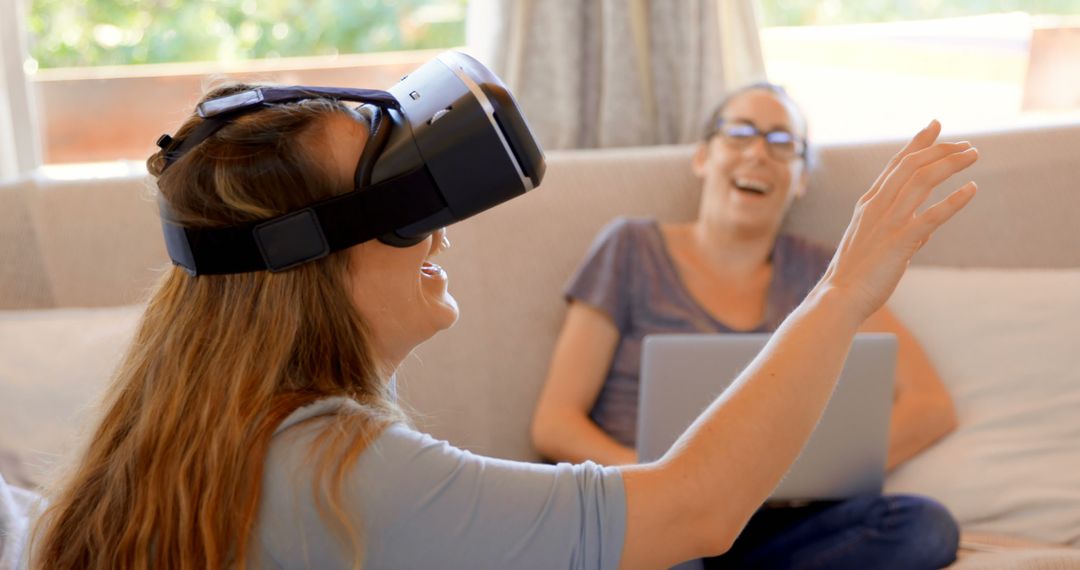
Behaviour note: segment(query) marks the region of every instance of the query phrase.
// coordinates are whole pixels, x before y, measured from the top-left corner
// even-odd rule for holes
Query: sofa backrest
[[[129,304],[141,301],[159,274],[168,264],[152,189],[145,174],[121,177],[80,180],[29,179],[10,186],[0,186],[0,214],[4,235],[15,232],[12,241],[19,246],[0,245],[4,267],[0,275],[0,309],[56,307],[97,307]]]
[[[694,217],[700,185],[689,169],[693,146],[553,152],[542,188],[455,226],[449,233],[454,246],[441,257],[463,313],[458,324],[420,347],[399,372],[399,384],[421,428],[476,451],[509,458],[534,459],[527,428],[565,308],[560,290],[601,227],[616,216],[655,216],[663,220],[685,220]],[[138,302],[167,263],[150,186],[143,176],[76,182],[33,180],[0,189],[0,309],[120,305]],[[1074,155],[1080,144],[1079,123],[965,136],[979,147],[982,158],[970,173],[946,184],[939,195],[971,178],[980,183],[979,197],[925,247],[914,263],[933,265],[999,267],[1080,267],[1080,187],[1080,167]],[[901,141],[824,145],[808,196],[795,205],[787,222],[789,230],[825,243],[837,243],[857,198],[873,181]]]

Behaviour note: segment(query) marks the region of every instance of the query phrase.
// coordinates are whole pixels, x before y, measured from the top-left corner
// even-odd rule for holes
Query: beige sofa
[[[984,534],[1013,536],[1012,547],[982,537],[968,545],[1002,552],[968,552],[958,568],[1080,568],[1080,551],[1037,547],[1049,543],[1080,545],[1080,428],[1080,245],[1080,123],[946,137],[971,139],[983,157],[969,175],[981,185],[976,201],[926,246],[891,303],[924,344],[956,399],[962,426],[955,435],[890,476],[887,490],[925,492],[942,499],[958,516],[973,540]],[[538,190],[450,229],[453,246],[441,259],[463,312],[458,324],[420,347],[398,374],[399,387],[419,426],[472,451],[534,461],[527,428],[563,313],[562,286],[603,224],[619,215],[654,215],[665,220],[688,219],[696,209],[698,184],[688,169],[692,146],[550,153],[546,180]],[[51,456],[70,448],[75,429],[129,336],[146,291],[166,262],[150,186],[142,175],[73,182],[31,179],[0,189],[0,394],[0,448],[14,449],[22,459],[22,478],[38,478]],[[789,230],[830,244],[838,241],[858,195],[869,185],[899,144],[897,140],[823,146],[808,196],[795,206],[787,223]],[[953,189],[967,178],[946,184]]]

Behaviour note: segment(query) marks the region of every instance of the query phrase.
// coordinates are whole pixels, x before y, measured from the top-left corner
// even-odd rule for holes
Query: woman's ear
[[[802,199],[806,194],[809,181],[809,171],[804,165],[796,180],[796,185],[794,194],[796,199]]]
[[[698,145],[692,161],[692,170],[695,175],[700,178],[704,178],[706,161],[708,156],[709,146],[709,142],[699,143]]]

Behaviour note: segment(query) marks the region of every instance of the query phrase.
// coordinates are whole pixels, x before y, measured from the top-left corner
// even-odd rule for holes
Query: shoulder
[[[272,434],[276,436],[297,425],[322,416],[328,416],[341,413],[350,410],[355,410],[361,407],[359,403],[352,399],[341,396],[334,396],[316,400],[295,410],[280,423]]]
[[[582,262],[572,275],[564,291],[566,299],[585,302],[607,314],[620,330],[624,330],[628,323],[631,299],[634,295],[634,284],[643,273],[643,259],[648,259],[658,240],[650,235],[657,236],[656,221],[649,218],[620,217],[613,220],[606,225],[595,239]]]
[[[612,269],[628,270],[634,259],[640,256],[643,251],[647,251],[658,241],[656,237],[659,231],[657,223],[654,218],[642,218],[620,217],[614,219],[602,228],[594,240],[580,270],[587,272],[594,268],[610,273]]]
[[[623,243],[635,241],[644,236],[654,234],[659,226],[655,218],[649,217],[628,217],[622,216],[614,219],[604,226],[600,231],[597,238],[597,242],[606,242]]]

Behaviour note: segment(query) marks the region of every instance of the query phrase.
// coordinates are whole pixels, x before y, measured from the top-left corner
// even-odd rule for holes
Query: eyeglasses
[[[724,141],[734,148],[742,149],[748,147],[757,137],[764,137],[768,154],[777,161],[788,162],[797,158],[805,158],[806,148],[806,141],[785,130],[775,130],[767,132],[762,132],[753,124],[741,122],[729,123],[722,120],[717,122],[716,129],[709,137],[718,134],[722,136]]]

